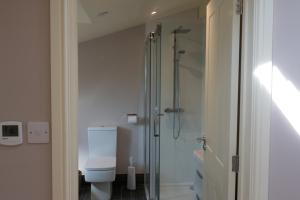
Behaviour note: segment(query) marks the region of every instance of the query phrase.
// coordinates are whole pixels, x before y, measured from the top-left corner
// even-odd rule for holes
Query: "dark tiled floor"
[[[80,189],[79,196],[79,200],[90,200],[91,198],[90,190],[91,190],[89,185],[84,185],[86,186],[82,186]]]
[[[127,189],[125,184],[115,184],[114,183],[113,188],[112,200],[146,200],[144,189],[144,186],[142,185],[137,185],[137,189],[134,191],[127,190]],[[90,200],[91,198],[90,190],[90,186],[88,185],[84,185],[80,190],[80,195],[79,200]]]

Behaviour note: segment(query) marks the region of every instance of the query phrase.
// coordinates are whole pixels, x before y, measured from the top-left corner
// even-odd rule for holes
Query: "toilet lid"
[[[95,158],[89,158],[85,166],[85,169],[88,170],[110,170],[115,169],[116,165],[116,158],[114,157],[99,157]]]

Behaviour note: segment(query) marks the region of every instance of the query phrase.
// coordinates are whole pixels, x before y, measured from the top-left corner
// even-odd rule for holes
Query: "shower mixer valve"
[[[176,109],[171,108],[167,108],[163,111],[166,113],[180,113],[184,112],[184,109],[182,108],[174,108]]]

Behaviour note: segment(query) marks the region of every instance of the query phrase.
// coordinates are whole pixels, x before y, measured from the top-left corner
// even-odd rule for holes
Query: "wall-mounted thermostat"
[[[9,146],[18,145],[23,143],[22,126],[22,122],[10,121],[6,121],[8,122],[0,122],[0,144]]]

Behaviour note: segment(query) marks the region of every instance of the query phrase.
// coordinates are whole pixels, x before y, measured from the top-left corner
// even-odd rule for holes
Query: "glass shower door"
[[[150,138],[150,88],[150,84],[151,54],[151,42],[150,38],[147,38],[145,46],[145,75],[144,80],[145,78],[145,86],[144,90],[145,92],[144,101],[145,99],[144,106],[144,124],[145,144],[145,170],[144,179],[145,191],[148,198],[150,195]]]
[[[161,27],[162,26],[158,25],[156,31],[149,34],[146,42],[145,65],[145,127],[145,144],[146,148],[145,155],[145,188],[147,196],[149,200],[159,200],[159,184],[160,180],[159,176],[160,168],[160,129],[161,105],[160,107],[161,91]]]

